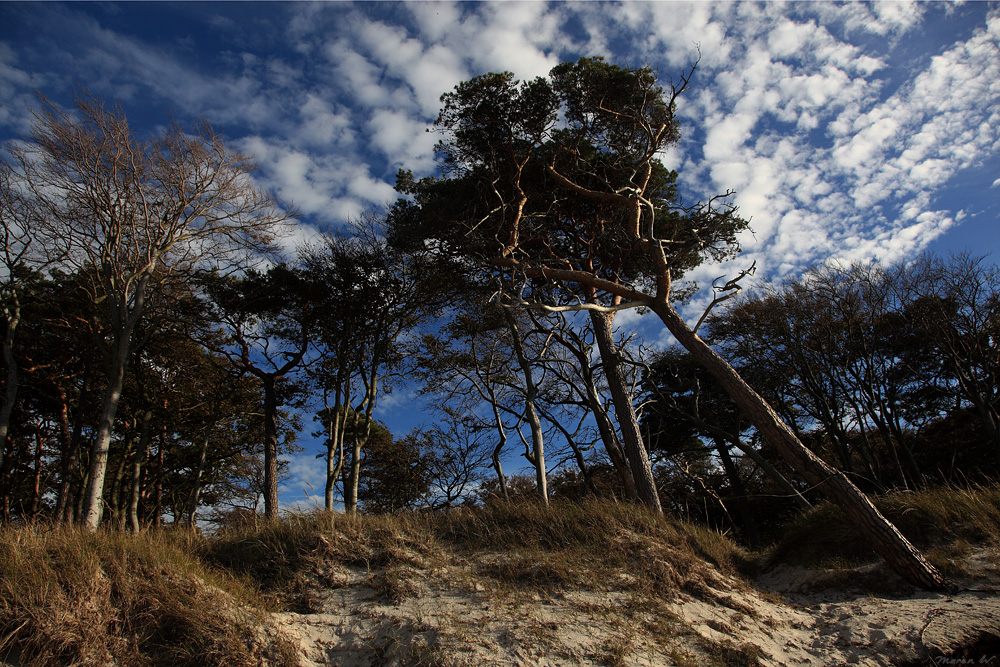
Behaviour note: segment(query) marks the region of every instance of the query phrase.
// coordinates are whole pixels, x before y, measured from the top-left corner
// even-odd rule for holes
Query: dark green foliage
[[[398,201],[390,216],[391,240],[410,247],[431,241],[442,253],[474,260],[480,273],[512,265],[577,270],[609,280],[651,287],[660,270],[656,256],[662,248],[675,280],[705,257],[720,259],[737,252],[736,234],[747,226],[732,207],[717,201],[690,207],[682,205],[675,186],[677,174],[666,170],[654,155],[678,139],[678,128],[673,116],[674,98],[680,89],[664,92],[649,68],[632,69],[606,63],[597,57],[555,67],[548,78],[517,83],[510,73],[481,75],[442,97],[444,105],[435,124],[446,136],[437,146],[445,177],[414,180],[411,174],[400,172],[396,188],[414,199]],[[661,240],[653,254],[643,241]]]

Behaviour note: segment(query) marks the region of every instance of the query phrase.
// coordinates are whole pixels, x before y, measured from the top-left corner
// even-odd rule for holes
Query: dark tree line
[[[872,263],[821,267],[786,285],[757,288],[708,320],[709,338],[776,409],[810,449],[872,493],[923,488],[935,484],[989,483],[1000,473],[1000,454],[994,425],[1000,401],[997,371],[1000,367],[1000,338],[996,336],[1000,313],[1000,271],[983,259],[964,254],[946,259],[925,255],[912,262],[886,266]],[[653,450],[663,456],[663,472],[674,484],[661,484],[675,510],[686,514],[694,500],[696,515],[742,529],[750,542],[757,539],[760,525],[806,501],[800,493],[813,497],[791,474],[733,402],[684,350],[676,348],[652,356],[643,382],[647,405],[642,420]],[[703,510],[696,504],[710,497]]]

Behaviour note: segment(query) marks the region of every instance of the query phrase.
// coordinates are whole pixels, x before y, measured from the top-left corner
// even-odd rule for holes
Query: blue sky
[[[400,166],[423,176],[436,170],[432,150],[436,136],[425,131],[436,116],[440,95],[461,81],[488,71],[511,71],[522,78],[540,76],[561,61],[598,54],[617,64],[653,66],[665,80],[700,60],[692,87],[679,106],[683,139],[662,158],[678,171],[685,196],[697,200],[730,189],[754,231],[743,238],[744,254],[728,266],[703,266],[689,276],[703,284],[757,261],[757,280],[779,280],[825,260],[902,260],[925,250],[943,253],[966,250],[1000,256],[1000,7],[995,3],[686,3],[682,2],[574,3],[4,3],[0,3],[0,139],[26,135],[37,91],[67,107],[78,87],[119,102],[140,132],[176,120],[188,126],[204,116],[238,148],[255,155],[261,165],[258,180],[304,212],[298,238],[311,236],[314,223],[337,224],[367,208],[393,199],[393,177]],[[382,416],[399,434],[427,417],[413,409],[412,393],[399,391],[384,402]],[[289,501],[321,477],[321,463],[308,454],[293,461],[293,477],[282,496]],[[621,315],[622,326],[647,329],[637,315]],[[659,329],[648,329],[646,337],[657,343]]]

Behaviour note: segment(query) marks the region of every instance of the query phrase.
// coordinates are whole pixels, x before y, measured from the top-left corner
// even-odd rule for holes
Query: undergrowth
[[[940,487],[924,491],[897,493],[874,499],[876,506],[918,548],[927,550],[927,554],[936,565],[946,565],[947,557],[964,554],[970,543],[985,543],[1000,547],[1000,486]],[[771,560],[806,565],[848,565],[871,561],[877,557],[866,541],[838,507],[824,501],[811,511],[802,514],[789,524],[771,554]]]

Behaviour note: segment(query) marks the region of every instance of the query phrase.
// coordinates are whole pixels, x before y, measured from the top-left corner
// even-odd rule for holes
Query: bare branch
[[[717,293],[692,330],[696,333],[713,308],[720,303],[724,302],[736,296],[742,292],[742,286],[738,283],[748,275],[752,276],[755,272],[756,266],[756,260],[748,269],[741,271],[738,275],[721,286],[715,285],[722,277],[716,279],[713,283],[713,288]]]

